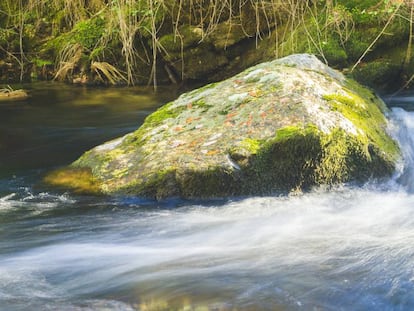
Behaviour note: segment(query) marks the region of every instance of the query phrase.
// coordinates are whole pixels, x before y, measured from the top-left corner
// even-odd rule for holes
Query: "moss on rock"
[[[254,157],[251,158],[249,165],[246,169],[249,180],[255,180],[255,183],[250,183],[248,187],[250,192],[263,194],[284,191],[289,191],[295,189],[305,189],[315,184],[315,178],[314,173],[321,156],[320,138],[317,130],[315,126],[309,125],[304,128],[293,126],[285,127],[277,130],[275,136],[264,142]]]
[[[50,185],[60,188],[69,188],[76,193],[80,193],[97,194],[102,193],[98,180],[94,177],[90,168],[82,167],[84,168],[77,168],[61,169],[51,172],[44,178],[44,182]]]
[[[203,42],[195,47],[189,48],[181,52],[171,53],[165,56],[165,60],[172,65],[177,73],[186,79],[195,80],[203,79],[209,81],[209,75],[218,70],[229,62],[225,54],[224,50],[219,52],[215,50],[214,45]]]
[[[68,168],[68,172],[79,169],[89,171],[101,193],[135,195],[160,199],[167,197],[204,198],[288,192],[292,190],[307,189],[315,185],[356,181],[360,182],[391,175],[400,154],[397,145],[386,132],[387,121],[383,114],[386,109],[384,103],[370,91],[328,67],[310,55],[294,55],[257,65],[227,80],[186,93],[148,117],[137,131],[88,151]],[[45,179],[52,184],[65,185],[69,188],[79,188],[69,180],[56,183],[53,174]]]
[[[201,28],[189,25],[184,25],[178,29],[177,32],[171,34],[167,34],[163,36],[159,39],[159,43],[168,53],[179,54],[184,50],[192,47],[196,47],[203,37],[203,31]]]

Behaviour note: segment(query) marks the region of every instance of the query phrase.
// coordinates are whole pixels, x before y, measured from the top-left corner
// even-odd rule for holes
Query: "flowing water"
[[[304,195],[276,197],[256,197],[204,202],[186,201],[168,201],[160,203],[133,198],[76,196],[36,186],[43,173],[49,169],[69,163],[90,147],[132,130],[140,124],[145,116],[163,103],[177,95],[174,90],[168,89],[157,95],[142,89],[89,89],[49,84],[31,85],[31,97],[24,102],[0,103],[0,310],[414,310],[414,112],[409,112],[414,96],[389,99],[390,104],[406,108],[392,108],[393,131],[401,143],[405,159],[395,177],[381,184],[369,184],[364,187],[343,186],[333,190],[317,189]]]

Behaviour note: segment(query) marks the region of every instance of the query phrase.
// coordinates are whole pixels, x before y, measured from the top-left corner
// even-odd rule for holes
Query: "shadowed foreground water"
[[[52,110],[61,105],[67,110],[51,122],[46,118],[37,121],[32,113],[25,118],[16,116],[23,110],[38,109],[36,102],[51,100],[40,89],[38,97],[16,106],[0,107],[1,132],[19,129],[26,140],[19,148],[2,147],[0,190],[0,310],[298,310],[414,310],[414,209],[413,180],[414,113],[397,108],[393,109],[394,132],[399,138],[406,160],[394,178],[381,184],[369,184],[362,188],[342,187],[332,190],[316,189],[308,194],[286,197],[257,197],[205,202],[181,201],[154,202],[131,198],[120,198],[75,196],[32,187],[46,169],[73,161],[85,148],[129,131],[163,100],[149,93],[144,96],[147,106],[136,101],[120,111],[101,100],[100,104],[82,106],[85,118],[79,118],[79,101],[94,98],[93,90],[80,89],[85,93],[78,96],[67,96],[41,108],[42,116],[56,114]],[[113,95],[113,106],[121,101]],[[94,130],[84,129],[89,121]],[[49,160],[49,151],[58,156]],[[123,91],[115,89],[119,97]],[[68,94],[77,89],[69,88]],[[96,119],[90,117],[97,112]]]

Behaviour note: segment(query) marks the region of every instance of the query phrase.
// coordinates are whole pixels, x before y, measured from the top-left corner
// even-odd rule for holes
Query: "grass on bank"
[[[169,47],[164,45],[161,36],[173,33],[173,43],[181,47],[182,54],[186,38],[182,31],[184,24],[199,29],[197,44],[210,39],[219,31],[223,31],[221,26],[225,21],[228,34],[238,27],[246,38],[256,38],[257,42],[275,33],[274,56],[281,56],[298,51],[308,51],[319,55],[326,62],[354,68],[363,61],[380,42],[382,38],[390,39],[390,31],[402,33],[406,38],[407,44],[404,65],[411,64],[412,30],[414,10],[414,1],[399,0],[210,0],[39,0],[5,0],[0,3],[0,57],[17,63],[20,68],[20,79],[30,73],[31,66],[54,59],[54,79],[72,81],[74,72],[96,73],[97,78],[112,83],[125,83],[132,85],[147,78],[156,88],[160,59],[168,59]],[[365,40],[358,40],[357,28],[366,28]],[[107,71],[99,69],[99,64],[105,64]],[[187,69],[183,61],[183,73]]]

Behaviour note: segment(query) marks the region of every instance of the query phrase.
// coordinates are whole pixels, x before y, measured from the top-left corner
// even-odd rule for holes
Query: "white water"
[[[414,310],[414,117],[413,113],[394,108],[395,132],[404,151],[405,161],[397,177],[383,184],[368,185],[363,188],[344,187],[328,191],[320,189],[304,195],[288,197],[258,197],[225,202],[210,202],[206,204],[179,202],[157,205],[150,202],[116,199],[93,200],[48,194],[31,195],[28,189],[0,197],[0,217],[3,221],[0,231],[0,310],[151,310],[170,309],[174,307],[204,307],[215,310]]]

